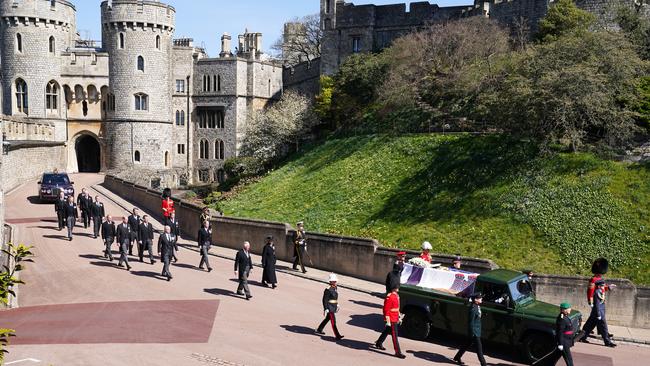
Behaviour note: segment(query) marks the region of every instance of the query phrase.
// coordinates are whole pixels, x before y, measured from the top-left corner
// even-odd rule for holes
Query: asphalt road
[[[340,311],[337,315],[339,328],[345,339],[335,343],[329,327],[323,337],[314,334],[313,330],[322,319],[321,296],[325,285],[279,272],[279,287],[275,290],[259,286],[261,272],[256,267],[251,276],[253,298],[249,301],[232,294],[238,284],[234,280],[233,261],[211,257],[214,272],[208,273],[197,269],[199,258],[196,252],[181,250],[178,264],[172,266],[173,281],[169,282],[158,276],[163,265],[136,262],[131,256],[132,272],[126,271],[101,258],[102,243],[91,236],[91,230],[77,226],[73,242],[62,240],[66,233],[57,231],[53,206],[36,203],[36,183],[29,183],[6,196],[6,219],[17,227],[13,241],[34,245],[34,262],[21,275],[26,284],[20,288],[20,309],[0,313],[0,327],[16,327],[18,334],[5,360],[8,365],[307,365],[352,365],[357,366],[450,364],[459,341],[439,333],[431,342],[421,342],[401,338],[402,349],[407,355],[406,361],[391,357],[389,340],[384,344],[390,350],[381,352],[368,348],[376,339],[382,326],[380,298],[346,289],[340,289]],[[640,365],[650,359],[650,348],[623,344],[614,350],[598,345],[579,344],[574,349],[575,365]],[[487,347],[487,362],[493,365],[515,365],[517,360],[509,350]],[[77,191],[102,181],[102,175],[81,175],[73,176]],[[107,215],[120,216],[126,214],[123,209],[105,199]],[[476,355],[468,352],[463,359],[470,365],[478,365]]]

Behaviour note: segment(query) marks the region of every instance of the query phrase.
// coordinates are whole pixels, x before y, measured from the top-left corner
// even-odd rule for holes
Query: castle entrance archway
[[[76,141],[75,146],[78,168],[79,173],[98,173],[101,169],[101,161],[100,157],[101,151],[100,145],[97,139],[89,135],[82,135]]]

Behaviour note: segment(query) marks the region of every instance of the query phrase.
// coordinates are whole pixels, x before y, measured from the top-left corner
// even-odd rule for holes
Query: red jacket
[[[384,302],[383,312],[384,318],[390,317],[391,323],[395,323],[399,322],[400,308],[400,303],[399,294],[391,292],[392,293],[388,294]]]
[[[587,294],[588,302],[589,304],[593,304],[593,299],[596,288],[595,284],[597,281],[602,279],[602,275],[598,274],[599,275],[595,275],[591,278],[590,283],[587,290]],[[609,288],[606,284],[605,286],[605,290],[603,291],[608,292]]]
[[[162,201],[162,205],[163,213],[164,217],[169,217],[174,210],[174,202],[175,201],[166,199]]]
[[[432,256],[423,252],[422,254],[421,252],[420,258],[430,263],[432,262]]]

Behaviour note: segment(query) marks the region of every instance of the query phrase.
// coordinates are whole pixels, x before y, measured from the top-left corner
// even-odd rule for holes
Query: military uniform
[[[561,313],[556,319],[556,342],[558,347],[557,351],[553,357],[551,364],[555,365],[561,357],[564,359],[567,366],[573,366],[572,355],[570,349],[574,344],[574,338],[575,330],[569,317]],[[567,308],[571,307],[566,304]]]
[[[389,334],[392,336],[393,344],[396,357],[405,358],[405,356],[401,351],[398,338],[400,317],[400,301],[398,293],[395,291],[389,293],[384,300],[383,315],[386,321],[386,327],[378,339],[375,343],[375,347],[384,351],[383,343]]]
[[[609,347],[615,347],[616,345],[610,338],[606,320],[606,312],[605,308],[606,298],[606,288],[603,281],[599,279],[596,283],[596,288],[593,299],[593,304],[590,315],[583,327],[584,334],[580,340],[582,342],[588,343],[587,338],[594,328],[597,328],[604,341],[605,345]]]
[[[459,349],[453,360],[462,365],[461,359],[463,355],[471,346],[475,344],[479,361],[482,366],[487,365],[483,354],[481,338],[482,333],[481,320],[482,314],[480,306],[473,301],[471,306],[470,306],[468,318],[468,341],[465,346]],[[471,298],[482,298],[482,295],[478,294],[474,294]]]
[[[324,334],[323,330],[327,323],[330,322],[335,336],[337,340],[344,338],[339,332],[336,323],[336,317],[335,315],[338,310],[338,294],[336,286],[330,286],[329,288],[325,289],[323,294],[322,301],[323,307],[325,314],[325,318],[320,324],[317,329],[317,334]]]
[[[113,242],[114,242],[116,235],[116,228],[113,222],[105,221],[102,225],[101,236],[105,244],[104,257],[110,259],[112,262],[113,258],[111,248]]]
[[[300,265],[302,272],[306,273],[304,262],[304,258],[305,256],[307,243],[306,242],[306,237],[304,229],[296,230],[294,238],[294,254],[293,269],[297,270],[298,265]]]
[[[385,283],[386,289],[387,294],[391,292],[395,288],[399,288],[401,280],[401,275],[403,268],[404,264],[404,260],[398,259],[400,260],[396,260],[391,271],[387,275]],[[397,254],[398,258],[401,258],[407,254],[404,252],[398,252]]]

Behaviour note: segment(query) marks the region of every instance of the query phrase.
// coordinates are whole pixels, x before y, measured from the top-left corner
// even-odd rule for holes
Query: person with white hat
[[[432,251],[432,246],[428,241],[424,241],[422,245],[422,252],[420,256],[420,258],[424,260],[428,263],[432,263],[432,258],[430,254],[431,249]]]
[[[328,322],[330,322],[337,341],[344,338],[339,332],[337,327],[335,313],[339,310],[338,301],[337,283],[338,281],[336,274],[332,273],[329,276],[328,281],[330,285],[324,292],[322,300],[325,319],[320,324],[316,330],[316,334],[324,335],[324,328]]]

